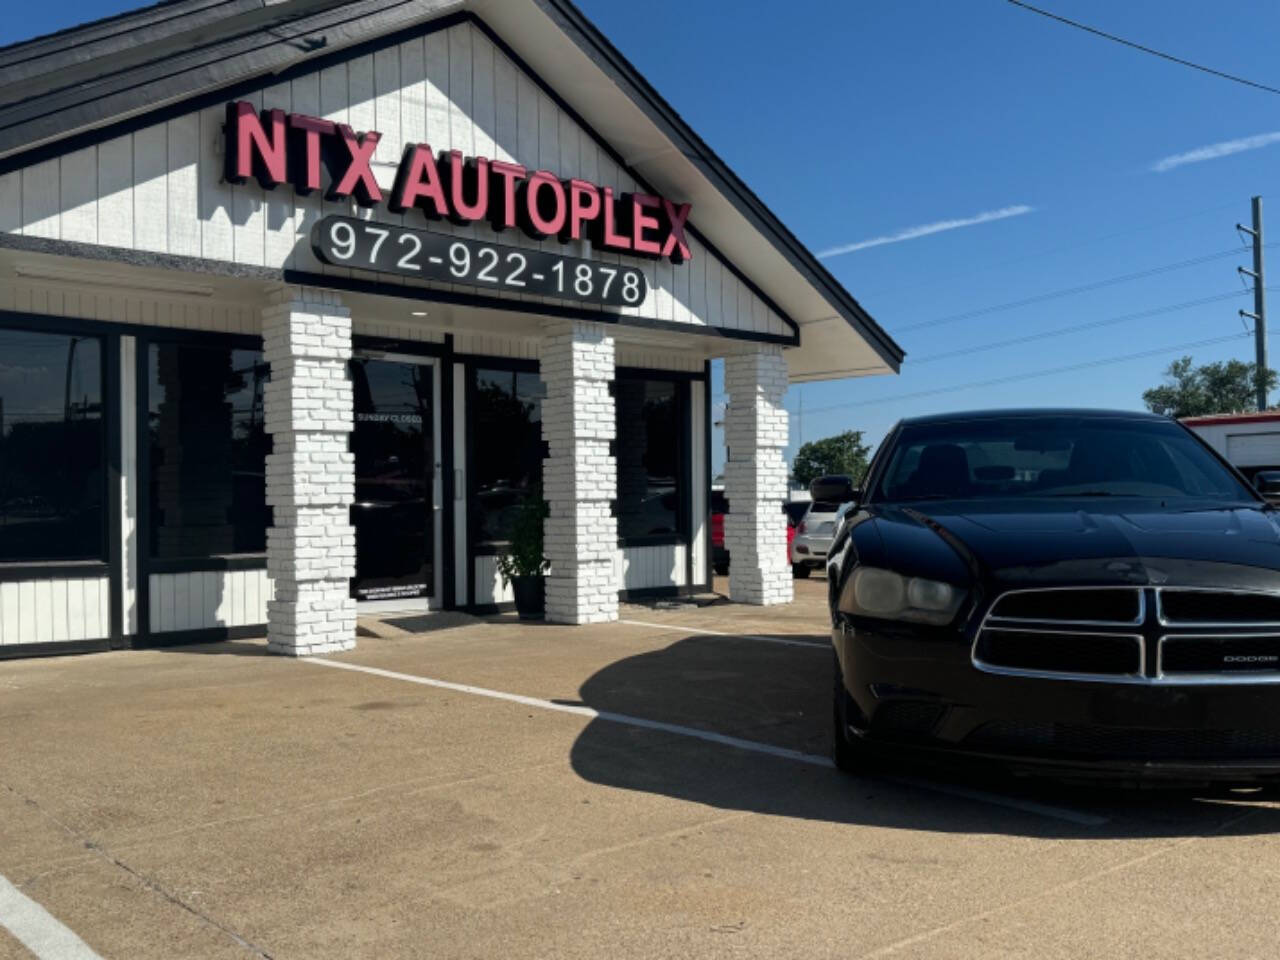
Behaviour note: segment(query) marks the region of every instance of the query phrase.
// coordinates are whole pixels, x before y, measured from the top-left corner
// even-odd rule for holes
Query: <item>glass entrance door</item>
[[[351,512],[356,538],[356,575],[352,582],[352,595],[358,600],[384,600],[435,596],[435,475],[436,467],[434,365],[429,361],[412,361],[357,355],[350,364],[354,398],[354,424],[351,442],[355,463],[355,500]]]

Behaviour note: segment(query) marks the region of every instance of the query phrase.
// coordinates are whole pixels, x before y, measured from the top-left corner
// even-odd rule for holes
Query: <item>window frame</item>
[[[118,513],[112,494],[113,483],[120,474],[119,442],[121,413],[119,391],[119,330],[108,324],[35,314],[1,311],[0,330],[68,337],[93,337],[99,341],[99,382],[101,394],[102,448],[102,467],[100,551],[96,558],[0,560],[0,582],[51,578],[56,579],[111,576],[116,566]]]
[[[532,374],[540,377],[540,363],[534,360],[466,355],[454,359],[461,359],[465,366],[465,432],[466,528],[465,532],[468,563],[473,578],[475,557],[503,555],[510,546],[510,541],[480,541],[474,535],[478,501],[475,471],[475,420],[478,371],[484,370]],[[548,454],[546,441],[542,441],[542,460],[544,464]]]
[[[149,442],[151,393],[150,386],[150,353],[152,345],[200,346],[263,351],[264,344],[261,336],[203,331],[188,331],[165,328],[156,328],[137,332],[135,359],[136,392],[137,554],[140,581],[148,583],[150,574],[266,569],[268,551],[212,555],[205,557],[157,558],[151,553],[151,446]]]
[[[679,474],[677,480],[677,532],[672,534],[658,534],[626,537],[619,533],[617,541],[618,548],[682,545],[688,548],[692,541],[693,517],[693,503],[692,392],[694,385],[705,381],[704,372],[697,373],[647,368],[618,366],[615,370],[614,382],[623,380],[673,383],[676,387],[677,414],[679,422]],[[618,498],[612,501],[613,514],[617,516]],[[615,425],[617,416],[616,394],[611,383],[611,391],[615,396]]]

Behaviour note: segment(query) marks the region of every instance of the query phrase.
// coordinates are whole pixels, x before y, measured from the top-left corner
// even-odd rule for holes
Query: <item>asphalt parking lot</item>
[[[798,583],[797,603],[779,611],[727,606],[668,610],[628,606],[622,623],[572,629],[443,615],[401,623],[346,654],[316,663],[268,657],[258,642],[0,664],[0,957],[29,957],[13,929],[48,957],[610,957],[1274,957],[1280,936],[1280,808],[1256,798],[962,782],[920,772],[851,781],[827,765],[830,658],[824,631],[823,580]]]

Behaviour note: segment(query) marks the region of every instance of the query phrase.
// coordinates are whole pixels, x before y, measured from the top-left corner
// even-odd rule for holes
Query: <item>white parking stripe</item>
[[[99,956],[73,932],[50,914],[39,904],[22,893],[4,877],[0,875],[0,925],[10,933],[34,955],[42,960],[102,960]]]
[[[692,727],[607,711],[600,711],[588,706],[559,703],[553,701],[341,661],[303,657],[305,663],[341,669],[514,703],[526,706],[663,732],[820,767],[833,768],[833,762],[827,757],[740,738]],[[910,778],[886,777],[891,782],[1087,826],[1099,826],[1109,822],[1106,818],[1074,810],[948,784]]]
[[[667,624],[634,620],[618,620],[618,624],[661,629],[665,631],[682,632],[731,638],[825,651],[831,649],[828,643],[788,639],[784,637],[770,636],[746,635],[674,624]]]
[[[599,711],[591,707],[567,704],[479,687],[338,661],[309,658],[304,658],[302,662],[361,672],[377,676],[510,702],[532,707],[660,731],[819,766],[832,766],[831,761],[824,757],[690,727],[605,711]]]

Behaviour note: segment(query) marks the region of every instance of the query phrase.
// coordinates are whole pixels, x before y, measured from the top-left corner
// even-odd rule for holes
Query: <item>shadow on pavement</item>
[[[992,774],[957,775],[923,767],[890,769],[885,776],[851,778],[832,769],[670,733],[596,719],[582,732],[571,751],[574,770],[589,782],[672,797],[723,809],[840,823],[948,833],[992,833],[1050,838],[1173,837],[1228,833],[1254,835],[1280,831],[1280,812],[1255,793],[1127,789],[1110,785],[1073,786],[1048,780],[1025,780]],[[596,710],[687,727],[824,757],[829,756],[831,659],[825,636],[785,638],[814,641],[816,650],[722,637],[693,636],[661,649],[620,660],[595,673],[581,687],[580,700]],[[1098,818],[1089,824],[1013,806],[1037,804]],[[992,794],[987,799],[956,795],[947,791]],[[911,784],[893,778],[902,773],[912,777]]]

